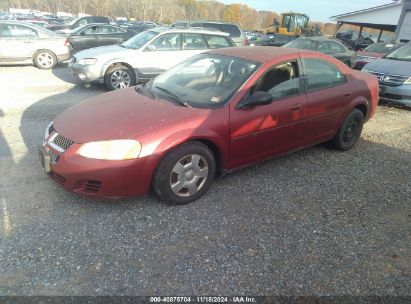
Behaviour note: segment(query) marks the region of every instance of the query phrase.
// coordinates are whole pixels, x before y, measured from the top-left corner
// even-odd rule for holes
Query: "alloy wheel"
[[[51,67],[53,65],[54,61],[53,56],[47,53],[40,53],[38,56],[38,62],[42,67],[47,68]]]
[[[131,77],[129,73],[127,71],[123,70],[118,70],[114,72],[113,72],[110,77],[110,82],[113,88],[118,89],[126,88],[130,86],[131,82]]]

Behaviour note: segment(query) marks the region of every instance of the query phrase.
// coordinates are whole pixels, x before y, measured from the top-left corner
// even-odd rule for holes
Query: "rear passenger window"
[[[208,35],[204,35],[210,48],[215,49],[213,48],[217,48],[232,47],[233,46],[227,38],[222,36]]]
[[[345,83],[346,79],[345,75],[341,73],[335,65],[321,59],[305,59],[303,60],[307,77],[308,83],[307,91],[310,92],[317,91],[323,89],[333,87]]]

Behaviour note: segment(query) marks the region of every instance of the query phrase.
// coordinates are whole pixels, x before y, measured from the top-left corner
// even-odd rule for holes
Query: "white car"
[[[95,82],[103,84],[110,90],[114,90],[128,87],[148,80],[188,58],[209,49],[228,47],[234,47],[235,45],[228,33],[210,30],[194,29],[184,29],[154,28],[138,34],[120,45],[103,46],[82,51],[74,55],[69,65],[73,75],[84,82]]]

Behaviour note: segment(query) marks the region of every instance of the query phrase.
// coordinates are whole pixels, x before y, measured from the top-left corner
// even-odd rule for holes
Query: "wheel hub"
[[[208,164],[206,159],[202,156],[198,154],[191,154],[180,159],[174,166],[170,175],[170,186],[173,192],[177,195],[182,197],[186,197],[191,196],[197,193],[204,185],[208,178]]]

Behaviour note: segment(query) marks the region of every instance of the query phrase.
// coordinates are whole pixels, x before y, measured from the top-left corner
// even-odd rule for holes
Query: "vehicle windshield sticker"
[[[219,97],[215,96],[211,98],[211,102],[217,103],[221,101],[221,97]]]

